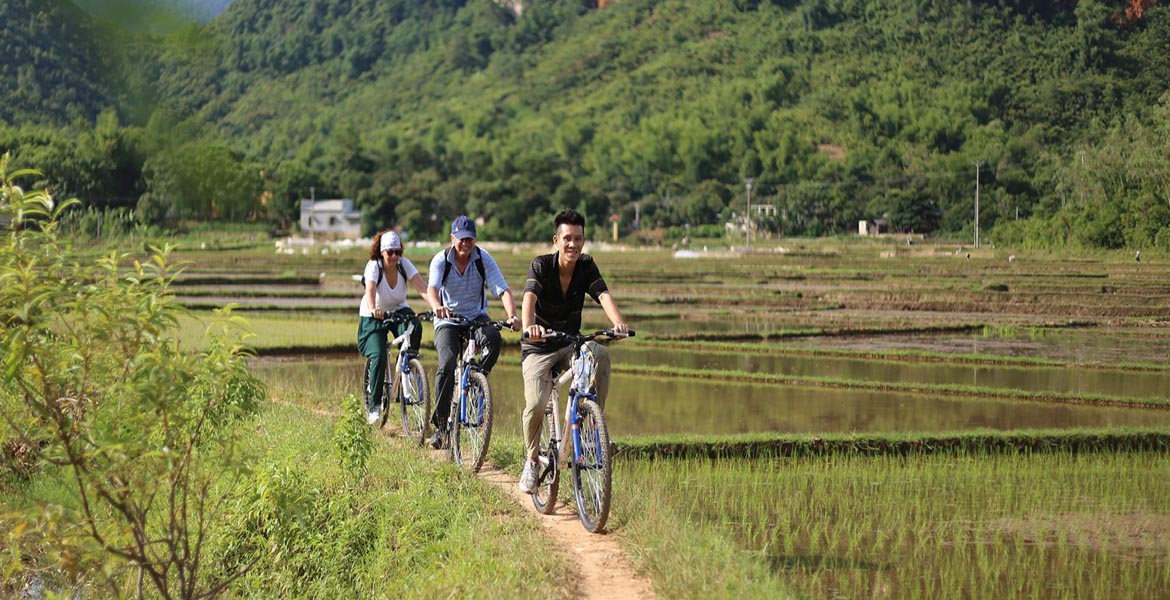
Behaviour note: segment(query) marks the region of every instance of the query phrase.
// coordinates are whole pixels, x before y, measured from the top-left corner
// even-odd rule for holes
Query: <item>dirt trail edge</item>
[[[575,508],[562,503],[557,504],[554,514],[544,515],[537,512],[532,504],[530,496],[519,491],[518,478],[486,462],[477,476],[495,486],[522,506],[540,522],[549,536],[572,557],[580,578],[576,590],[580,598],[599,600],[656,600],[650,580],[636,573],[619,542],[610,534],[591,534],[584,529],[577,517]],[[412,444],[401,436],[401,428],[388,423],[385,428],[374,428],[374,434]],[[322,416],[337,417],[338,411],[309,408],[311,412]],[[306,407],[277,399],[271,399],[276,404],[301,408]],[[442,452],[427,452],[434,460],[444,460]]]
[[[630,561],[614,536],[606,534],[591,534],[584,529],[577,517],[575,508],[559,502],[553,515],[544,515],[537,512],[533,506],[530,496],[519,491],[517,477],[486,463],[479,473],[479,477],[495,486],[519,503],[542,524],[547,534],[559,545],[568,550],[580,577],[577,593],[582,598],[624,600],[657,598],[648,579],[635,572]]]

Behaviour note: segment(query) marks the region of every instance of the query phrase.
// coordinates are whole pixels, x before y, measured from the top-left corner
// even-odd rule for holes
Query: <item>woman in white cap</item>
[[[393,328],[395,337],[403,332],[411,322],[414,326],[411,342],[412,348],[419,348],[421,341],[421,326],[407,302],[407,281],[422,298],[426,297],[427,285],[412,262],[403,256],[403,247],[400,235],[393,231],[384,231],[375,235],[363,276],[364,291],[360,306],[360,322],[358,332],[358,348],[360,353],[368,359],[368,380],[370,387],[366,409],[368,422],[372,424],[381,419],[381,405],[388,353],[388,332]],[[410,316],[410,320],[392,323],[382,320],[393,312]]]

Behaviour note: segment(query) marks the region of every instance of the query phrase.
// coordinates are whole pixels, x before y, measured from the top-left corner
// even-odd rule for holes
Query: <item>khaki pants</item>
[[[525,405],[523,413],[523,427],[527,457],[534,460],[538,455],[541,432],[544,423],[544,411],[553,384],[552,369],[562,373],[570,367],[575,348],[571,345],[546,354],[530,354],[522,359],[522,374],[524,383]],[[610,358],[605,347],[594,342],[586,343],[594,355],[596,362],[594,381],[598,404],[604,409],[610,378]],[[555,416],[558,420],[563,417],[563,413]]]

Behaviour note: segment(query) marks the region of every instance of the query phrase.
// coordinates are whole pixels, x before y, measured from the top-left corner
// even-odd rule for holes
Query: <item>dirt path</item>
[[[613,534],[591,534],[584,529],[577,517],[575,508],[560,502],[552,515],[544,515],[536,511],[532,504],[530,496],[519,491],[517,476],[485,463],[478,476],[496,487],[523,507],[540,522],[547,534],[570,556],[579,575],[576,597],[595,600],[653,600],[657,598],[649,579],[635,572],[630,561]],[[375,429],[375,433],[405,443],[399,427],[391,420],[383,429]],[[323,416],[336,417],[337,411],[309,409],[313,413]],[[427,455],[436,460],[445,460],[442,452],[428,451]],[[275,403],[290,406],[305,407],[274,399]]]
[[[530,496],[519,491],[517,476],[485,464],[478,476],[495,486],[519,503],[540,522],[549,536],[571,556],[580,576],[577,594],[579,598],[620,600],[651,599],[656,598],[648,578],[638,575],[613,534],[598,535],[587,532],[578,519],[574,507],[559,502],[553,515],[544,515],[537,512],[532,504]]]

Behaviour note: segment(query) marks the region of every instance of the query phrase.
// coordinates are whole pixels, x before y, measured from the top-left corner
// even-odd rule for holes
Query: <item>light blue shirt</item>
[[[488,316],[483,280],[475,264],[476,258],[482,258],[487,289],[497,298],[510,289],[496,261],[486,250],[476,247],[472,252],[465,271],[461,274],[452,256],[451,267],[444,285],[443,278],[448,252],[454,253],[450,248],[445,249],[434,256],[430,263],[428,275],[428,285],[437,289],[441,303],[452,309],[454,313],[471,320]],[[452,325],[451,321],[444,319],[436,319],[434,323],[436,328],[445,325]]]

